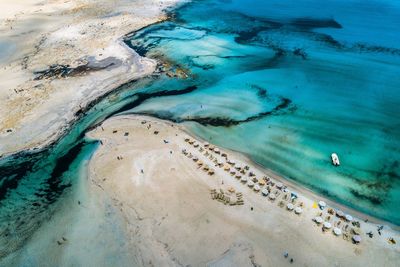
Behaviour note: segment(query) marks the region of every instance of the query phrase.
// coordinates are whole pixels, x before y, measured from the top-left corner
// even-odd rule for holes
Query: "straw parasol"
[[[291,211],[292,210],[294,209],[294,205],[292,203],[288,203],[287,205],[287,209]]]
[[[258,183],[260,186],[264,186],[266,184],[264,180],[265,179],[260,179],[259,178]]]
[[[361,233],[361,229],[357,228],[352,228],[353,233],[356,235],[360,235]]]
[[[262,195],[267,196],[268,196],[269,193],[267,189],[265,187],[262,191]]]
[[[342,233],[341,229],[336,227],[333,228],[333,233],[337,236],[341,235]]]
[[[323,225],[324,228],[329,229],[332,227],[331,223],[327,222],[324,222]]]
[[[248,183],[248,187],[253,187],[254,186],[254,182],[250,180]]]
[[[302,209],[301,207],[296,207],[295,210],[296,215],[297,214],[301,214],[303,210]]]
[[[253,190],[256,192],[260,191],[260,186],[256,184],[257,185],[255,185]]]
[[[323,221],[322,217],[318,216],[314,218],[314,221],[318,224],[322,223]]]
[[[361,236],[359,235],[354,235],[352,238],[355,243],[357,243],[361,242]]]
[[[350,222],[354,219],[353,218],[351,215],[345,215],[345,219]]]
[[[323,201],[319,201],[318,204],[320,208],[320,209],[324,209],[326,207],[326,203]]]

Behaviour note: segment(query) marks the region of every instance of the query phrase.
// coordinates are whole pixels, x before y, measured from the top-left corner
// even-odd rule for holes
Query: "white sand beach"
[[[389,238],[400,240],[399,232],[385,225],[380,236],[377,231],[377,225],[354,218],[360,223],[360,227],[328,213],[331,201],[324,210],[320,210],[316,203],[323,198],[298,187],[258,166],[239,153],[219,148],[209,151],[206,143],[191,136],[179,125],[148,117],[126,115],[110,118],[87,134],[88,138],[101,141],[94,155],[82,168],[77,189],[64,196],[55,207],[58,211],[35,232],[23,248],[7,256],[2,262],[8,266],[18,266],[25,265],[33,260],[43,266],[273,266],[396,266],[400,258],[399,244],[389,244]],[[249,187],[250,171],[258,178],[268,176],[275,185],[271,187],[270,194],[278,192],[275,201],[262,195],[262,190],[268,187],[262,184],[259,192]],[[227,204],[212,198],[213,189],[231,197],[231,203]],[[294,201],[284,199],[285,192],[278,189],[278,181],[290,192],[296,192],[298,198]],[[333,228],[324,230],[312,220],[320,214],[323,221],[330,222]],[[331,230],[340,222],[339,228],[350,238],[345,240],[343,234],[335,236]],[[297,208],[302,204],[302,213],[298,214],[287,209],[289,202]],[[355,245],[351,238],[355,235],[353,231],[358,231],[362,241]],[[234,168],[239,166],[248,168],[243,175]],[[215,171],[213,175],[204,170],[204,165]],[[224,163],[223,167],[215,166],[214,159]],[[236,176],[247,177],[247,183],[241,182]],[[227,161],[234,161],[235,165],[226,165]],[[374,238],[367,237],[370,230]],[[235,169],[235,176],[229,173]],[[355,215],[343,209],[346,214]]]
[[[40,1],[36,0],[18,1],[2,1],[0,15],[0,78],[2,82],[0,89],[0,156],[17,152],[21,150],[42,147],[54,141],[76,117],[76,113],[87,106],[92,101],[123,84],[152,73],[156,63],[152,60],[140,57],[121,41],[124,35],[166,18],[163,10],[177,3],[176,0],[163,1],[159,0],[149,1],[145,0],[131,1],[126,0],[106,1],[89,0],[71,1]],[[37,71],[48,70],[50,66],[75,68],[81,66],[89,67],[72,75],[63,76],[56,73],[38,80]],[[101,66],[97,69],[89,66]]]
[[[75,190],[68,191],[50,208],[55,210],[22,247],[1,259],[1,265],[10,266],[306,266],[397,266],[400,259],[400,233],[386,223],[380,233],[376,230],[382,222],[371,217],[369,222],[364,221],[367,216],[328,200],[305,189],[256,164],[240,153],[216,147],[190,135],[183,126],[149,117],[128,115],[109,118],[87,134],[87,138],[100,141],[95,154],[83,164]],[[0,128],[0,157],[24,150],[42,148],[56,140],[90,102],[126,83],[149,75],[155,71],[155,60],[141,57],[122,42],[124,35],[166,18],[165,9],[183,1],[175,0],[130,0],[28,1],[16,0],[3,3],[0,12]],[[338,209],[354,218],[346,220],[337,216]],[[321,210],[317,201],[325,201],[328,206]],[[64,68],[74,70],[66,75],[61,74]],[[342,232],[336,236],[333,232],[334,227]],[[320,225],[313,221],[320,216]],[[356,236],[362,239],[355,244]]]
[[[243,177],[252,171],[258,179],[266,175],[276,183],[276,179],[268,171],[257,166],[238,153],[221,149],[216,153],[205,148],[205,143],[190,136],[178,125],[148,117],[128,116],[118,116],[108,120],[87,135],[102,142],[89,164],[88,186],[96,198],[105,199],[103,203],[112,203],[112,213],[122,224],[120,229],[124,234],[124,246],[128,247],[133,261],[142,266],[206,266],[291,266],[290,259],[298,266],[396,266],[400,258],[400,247],[387,242],[390,237],[400,241],[400,233],[385,226],[382,235],[378,235],[375,224],[359,221],[360,229],[345,221],[327,213],[328,207],[321,211],[314,203],[322,199],[296,188],[298,198],[294,203],[295,208],[303,204],[302,213],[298,215],[286,208],[290,200],[284,200],[284,192],[273,186],[271,192],[280,192],[276,200],[272,201],[230,174],[221,167],[216,166],[210,158],[211,154],[218,161],[223,161],[222,154],[226,153],[229,160],[243,167],[247,165],[249,169]],[[210,190],[214,189],[226,192],[231,188],[243,194],[243,205],[225,205],[211,197]],[[324,231],[312,219],[322,212],[322,219],[334,225],[341,221],[340,229],[347,230],[350,240],[345,240],[342,235],[335,236],[331,229]],[[355,245],[350,239],[354,234],[352,229],[359,232],[362,239],[361,243]],[[202,168],[207,165],[216,172],[210,175]],[[372,239],[365,234],[370,230],[375,234]],[[289,191],[294,191],[290,184],[283,181]],[[194,144],[185,143],[185,138],[190,138]],[[285,202],[283,208],[278,205],[281,201]],[[289,252],[288,258],[283,257],[285,252]],[[182,149],[186,149],[187,155],[182,154]],[[202,161],[203,165],[199,168],[198,161]]]

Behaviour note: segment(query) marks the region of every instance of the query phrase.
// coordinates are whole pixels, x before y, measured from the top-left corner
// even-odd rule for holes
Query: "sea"
[[[182,124],[192,133],[214,144],[244,153],[257,163],[326,198],[395,225],[400,225],[400,111],[400,2],[385,0],[296,0],[197,0],[188,2],[168,11],[168,19],[130,34],[125,39],[125,43],[140,55],[158,60],[159,66],[152,76],[126,84],[93,103],[57,142],[39,151],[26,151],[0,159],[0,259],[21,248],[34,232],[57,211],[57,205],[69,197],[82,177],[81,170],[96,150],[99,143],[85,138],[85,133],[105,119],[123,114],[144,114]],[[332,166],[331,153],[337,153],[341,166]]]

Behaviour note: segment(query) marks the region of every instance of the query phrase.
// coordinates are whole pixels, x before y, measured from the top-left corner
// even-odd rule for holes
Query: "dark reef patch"
[[[227,117],[211,117],[191,116],[184,118],[175,118],[171,113],[165,112],[158,112],[154,113],[144,112],[134,112],[131,114],[146,115],[155,117],[166,120],[172,121],[177,123],[188,122],[195,122],[200,124],[204,126],[225,127],[229,127],[253,121],[258,120],[265,117],[274,115],[276,116],[290,113],[296,111],[296,106],[292,104],[291,100],[286,98],[280,97],[280,103],[271,110],[259,113],[255,115],[240,120],[234,119]]]
[[[22,159],[16,159],[10,160],[6,163],[0,166],[0,201],[4,199],[9,191],[18,187],[19,182],[31,171],[34,166],[35,162],[41,155],[32,155],[31,157]]]
[[[88,58],[88,63],[80,65],[76,67],[71,67],[70,65],[66,65],[54,64],[50,66],[44,70],[34,72],[35,77],[34,80],[38,80],[56,78],[62,78],[74,76],[82,75],[86,74],[90,72],[101,70],[116,66],[120,64],[120,60],[112,57],[110,57],[97,61],[93,58]]]
[[[199,88],[195,85],[192,85],[180,90],[179,89],[173,90],[165,90],[159,91],[152,93],[137,93],[135,94],[136,98],[135,100],[129,103],[122,107],[118,110],[112,113],[108,116],[106,117],[108,118],[116,114],[124,112],[134,108],[141,104],[145,101],[152,98],[167,96],[172,96],[186,94],[194,91]]]
[[[320,19],[308,17],[304,17],[306,18],[299,18],[295,19],[289,23],[291,25],[296,27],[297,28],[309,31],[313,29],[320,28],[332,28],[339,29],[343,28],[342,25],[333,19]]]
[[[365,194],[353,189],[350,189],[350,193],[355,197],[362,200],[366,200],[370,202],[371,204],[376,205],[380,205],[385,201],[385,197],[382,195],[376,196],[378,195],[369,195]]]

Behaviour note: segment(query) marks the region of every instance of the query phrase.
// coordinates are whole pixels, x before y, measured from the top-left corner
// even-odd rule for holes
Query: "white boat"
[[[336,153],[332,153],[331,155],[332,163],[333,165],[338,166],[340,165],[340,163],[338,155]]]

